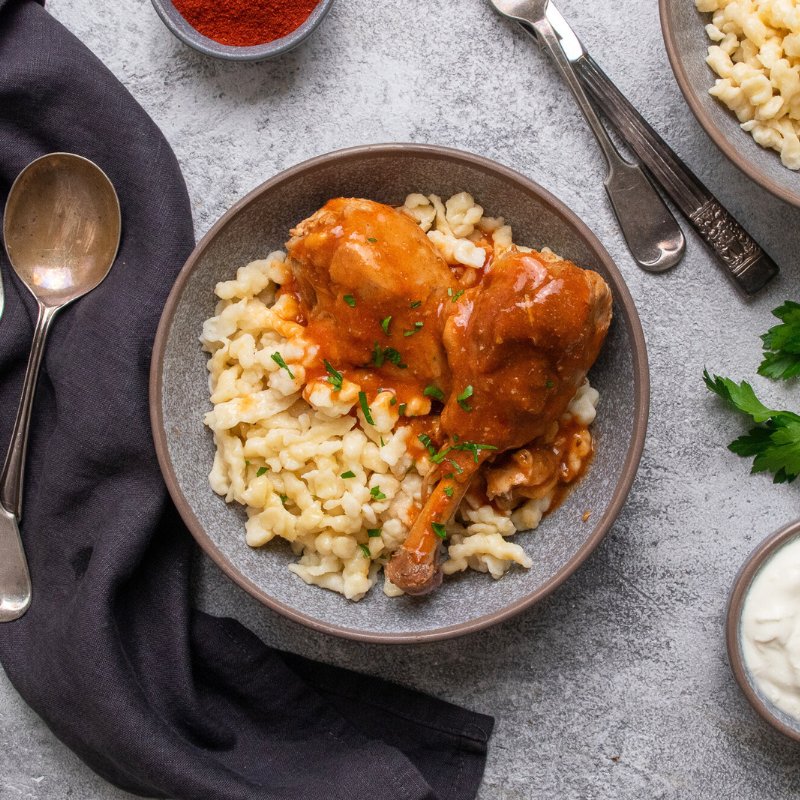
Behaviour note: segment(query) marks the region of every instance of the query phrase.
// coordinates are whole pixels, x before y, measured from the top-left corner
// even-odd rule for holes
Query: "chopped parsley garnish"
[[[285,507],[288,500],[288,496],[280,493],[279,497],[282,504]]]
[[[343,378],[342,374],[335,369],[328,360],[324,360],[324,365],[328,375],[327,381],[333,386],[336,391],[342,390]]]
[[[479,460],[478,453],[482,450],[497,450],[497,446],[466,441],[457,444],[451,449],[472,452],[476,464]]]
[[[551,389],[555,386],[554,382],[550,379],[548,379],[545,384],[547,389]]]
[[[252,463],[247,459],[246,458],[244,462],[246,466],[248,466]]]
[[[370,494],[374,499],[379,500],[385,500],[386,496],[381,490],[380,486],[376,486],[370,489]]]
[[[758,369],[758,373],[766,377],[774,379],[790,379],[800,376],[800,303],[788,301],[779,307],[773,310],[772,314],[781,320],[782,324],[775,326],[762,336],[764,355],[763,360]]]
[[[367,240],[368,242],[373,243],[377,243],[378,239],[374,237],[368,237]]]
[[[393,406],[397,404],[397,400],[395,396],[391,396],[393,397],[390,400],[390,406]]]
[[[452,498],[454,493],[454,489],[452,486],[448,486],[444,488],[444,492],[447,497]]]
[[[446,480],[447,479],[451,480],[455,477],[454,473],[450,472],[452,473],[448,473],[444,476]]]
[[[418,435],[418,439],[423,445],[431,456],[435,455],[436,449],[432,443],[431,438],[426,434],[423,433]]]
[[[400,403],[398,407],[398,412],[400,416],[404,416],[406,414],[407,404],[405,403]]]
[[[375,367],[381,367],[386,360],[401,369],[407,369],[407,364],[403,363],[401,354],[395,348],[389,347],[383,349],[376,340],[374,346],[372,360]]]
[[[371,553],[369,547],[365,544],[359,544],[359,547],[362,553],[365,558],[371,558]]]
[[[282,369],[286,370],[286,371],[291,379],[294,380],[294,375],[279,352],[276,352],[271,355],[271,359]]]
[[[757,398],[751,385],[745,382],[737,383],[727,378],[711,375],[705,370],[703,375],[706,386],[737,410],[750,417],[756,425],[746,434],[739,437],[728,446],[731,451],[743,457],[754,457],[751,473],[770,472],[774,474],[773,483],[789,483],[795,480],[800,472],[800,415],[789,411],[773,410],[763,405]]]
[[[465,290],[462,289],[455,292],[453,292],[452,288],[448,288],[448,295],[453,303],[457,302],[459,298],[463,295]]]
[[[382,531],[381,527],[376,529],[367,529],[367,533],[369,538],[376,538],[381,536]]]
[[[347,471],[342,473],[340,477],[344,479],[349,479],[354,478],[356,477],[354,472],[350,470]]]
[[[463,473],[463,468],[453,459],[448,459],[448,460],[453,466],[456,472],[460,473],[459,474]]]
[[[424,325],[423,321],[418,321],[414,323],[414,328],[410,330],[406,330],[403,334],[405,338],[413,335],[419,331]]]
[[[442,523],[432,522],[431,525],[432,528],[437,537],[443,539],[447,538],[446,526]]]
[[[260,477],[264,475],[265,473],[269,471],[269,467],[267,466],[261,466],[263,467],[259,467],[256,473],[256,477]]]
[[[385,444],[384,440],[382,436],[379,437],[379,438],[380,440],[380,444],[382,448],[383,446],[384,448]]]
[[[446,446],[431,456],[431,459],[434,463],[439,464],[443,462],[446,456],[453,449],[453,446]]]
[[[356,307],[356,301],[354,295],[343,295],[343,299],[346,304],[352,308]]]
[[[421,306],[423,301],[419,300],[415,300],[410,303],[410,307],[411,309],[415,309]]]
[[[461,408],[468,412],[472,412],[472,407],[468,404],[467,400],[473,395],[474,391],[472,386],[468,385],[457,397],[457,402]]]
[[[445,396],[442,390],[438,387],[434,385],[427,385],[423,391],[423,395],[431,397],[443,402]]]
[[[390,335],[390,330],[389,330],[392,318],[392,315],[386,317],[382,320],[380,324],[382,329],[386,335]]]
[[[375,424],[368,404],[366,395],[362,390],[358,395],[359,403],[365,419],[368,424],[373,425]]]

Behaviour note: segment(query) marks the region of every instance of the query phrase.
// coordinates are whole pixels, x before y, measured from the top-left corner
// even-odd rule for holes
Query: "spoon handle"
[[[605,187],[628,247],[640,267],[650,272],[662,272],[676,266],[682,258],[685,250],[685,239],[679,225],[656,189],[639,166],[626,161],[619,153],[595,111],[559,41],[558,36],[546,16],[527,20],[532,26],[540,43],[556,64],[584,115],[606,159],[609,169]]]
[[[22,390],[20,402],[10,441],[9,447],[0,477],[0,505],[20,521],[22,509],[23,479],[28,436],[32,407],[39,370],[48,332],[58,309],[40,304],[38,316]],[[0,552],[0,562],[6,556]]]

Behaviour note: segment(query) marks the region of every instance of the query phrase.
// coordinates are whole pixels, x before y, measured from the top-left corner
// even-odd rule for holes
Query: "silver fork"
[[[684,254],[686,242],[680,227],[658,192],[640,167],[623,158],[614,145],[591,104],[560,45],[558,37],[546,16],[548,0],[490,0],[495,9],[503,16],[532,27],[561,72],[592,130],[608,164],[605,187],[625,239],[634,258],[643,269],[654,272],[662,272],[678,264]]]

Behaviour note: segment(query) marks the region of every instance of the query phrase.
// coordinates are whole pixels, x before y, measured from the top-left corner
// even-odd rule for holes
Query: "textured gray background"
[[[413,685],[497,717],[480,800],[539,798],[790,798],[800,783],[800,750],[755,718],[735,685],[724,654],[723,619],[727,594],[739,565],[760,538],[797,516],[798,487],[774,486],[723,447],[743,427],[705,392],[700,379],[703,366],[737,377],[752,377],[759,361],[759,334],[770,325],[770,310],[788,297],[799,298],[800,213],[765,194],[728,164],[702,132],[685,105],[665,59],[655,3],[563,0],[563,7],[601,64],[725,203],[744,220],[785,269],[782,278],[754,302],[741,301],[691,234],[687,259],[671,275],[656,277],[638,271],[627,253],[605,200],[599,153],[550,66],[523,35],[495,17],[483,0],[338,0],[323,27],[305,47],[275,63],[241,66],[208,60],[173,41],[146,0],[99,4],[83,0],[51,0],[48,8],[107,63],[161,126],[184,166],[200,235],[235,200],[274,172],[307,157],[346,145],[393,140],[437,143],[465,148],[512,165],[552,190],[588,222],[617,260],[638,303],[650,350],[653,395],[648,446],[627,507],[609,536],[578,573],[543,604],[502,626],[461,640],[420,647],[368,646],[321,637],[264,610],[204,561],[198,574],[199,602],[208,610],[235,615],[275,645]],[[119,800],[130,796],[105,784],[59,743],[2,678],[0,682],[0,798]],[[766,400],[800,406],[792,389],[755,381]]]

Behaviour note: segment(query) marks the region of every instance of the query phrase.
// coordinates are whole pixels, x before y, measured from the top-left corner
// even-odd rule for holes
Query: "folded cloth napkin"
[[[493,720],[406,689],[271,649],[233,620],[212,617],[190,609],[188,581],[193,544],[168,499],[155,458],[148,418],[147,383],[152,342],[164,298],[193,244],[190,207],[178,164],[158,129],[109,71],[78,41],[32,0],[0,0],[0,202],[4,202],[13,179],[30,160],[49,151],[68,150],[92,158],[107,172],[120,195],[124,233],[119,258],[106,281],[55,321],[37,393],[30,441],[22,532],[34,586],[33,605],[22,619],[0,626],[0,659],[14,686],[61,740],[102,776],[124,789],[148,796],[226,800],[261,798],[296,800],[459,800],[476,796]],[[7,446],[35,318],[34,304],[2,255],[1,269],[6,293],[5,313],[0,323],[0,448]]]

